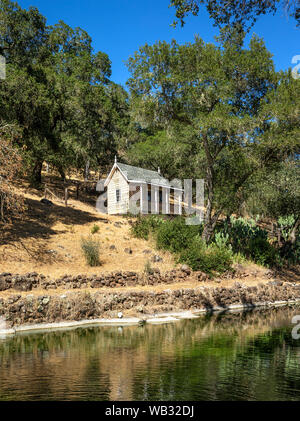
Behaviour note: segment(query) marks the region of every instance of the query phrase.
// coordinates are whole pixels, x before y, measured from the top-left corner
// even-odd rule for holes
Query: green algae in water
[[[300,340],[292,340],[291,331],[294,326],[291,322],[293,316],[300,313],[300,307],[285,308],[238,313],[207,315],[191,320],[184,320],[172,324],[118,327],[112,326],[92,327],[63,331],[24,334],[0,339],[0,400],[165,400],[300,400]]]

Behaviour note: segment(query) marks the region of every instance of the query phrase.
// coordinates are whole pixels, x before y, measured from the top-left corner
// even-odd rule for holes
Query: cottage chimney
[[[117,156],[115,156],[115,164],[117,164]]]
[[[161,174],[161,171],[159,166],[158,169],[158,174]]]

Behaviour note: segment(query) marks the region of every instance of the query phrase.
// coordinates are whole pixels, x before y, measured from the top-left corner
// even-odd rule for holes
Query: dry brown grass
[[[49,207],[40,203],[44,191],[39,191],[29,187],[25,182],[18,187],[18,192],[24,196],[26,200],[27,209],[23,217],[14,221],[4,232],[0,230],[0,272],[8,272],[22,274],[34,271],[39,273],[56,277],[66,274],[77,275],[81,273],[90,274],[120,270],[142,272],[147,261],[153,254],[158,254],[163,258],[163,262],[152,264],[163,272],[175,268],[174,259],[169,253],[157,252],[152,244],[143,240],[132,238],[128,218],[101,214],[96,211],[93,201],[90,197],[84,197],[81,193],[81,201],[70,198],[67,209],[62,202],[52,198],[54,205]],[[80,237],[89,235],[94,224],[99,225],[100,229],[94,236],[101,244],[100,254],[102,265],[98,268],[91,268],[85,262],[80,245]],[[47,183],[49,187],[55,188],[59,182],[55,178],[54,183],[49,176]],[[131,248],[134,253],[130,254],[125,253],[125,248]],[[144,249],[150,249],[152,254],[143,254]],[[116,250],[110,250],[111,245],[115,245]],[[123,225],[115,226],[116,221]]]
[[[100,214],[95,210],[96,195],[80,193],[80,201],[75,199],[75,188],[72,193],[67,209],[61,200],[52,199],[54,205],[49,207],[40,203],[44,191],[32,188],[22,180],[17,187],[18,191],[26,200],[27,210],[22,218],[17,219],[3,231],[0,226],[0,272],[10,272],[16,274],[24,274],[33,271],[56,278],[64,274],[74,275],[83,274],[89,275],[122,270],[127,271],[143,272],[147,261],[154,255],[158,254],[163,258],[163,262],[151,263],[151,267],[156,267],[165,272],[176,267],[173,256],[169,253],[155,250],[154,242],[133,238],[130,233],[129,219],[119,216]],[[87,266],[81,248],[80,241],[82,236],[87,236],[91,234],[91,229],[96,224],[101,228],[93,237],[101,242],[100,259],[103,265],[96,268]],[[262,281],[270,281],[264,278],[263,273],[265,269],[253,264],[248,264],[247,269],[251,275],[241,280],[245,285],[254,285]],[[151,287],[135,287],[139,289],[160,291],[164,289],[194,288],[200,285],[195,280],[184,283]],[[64,186],[58,178],[51,175],[43,175],[48,187],[57,193],[58,197],[62,197]],[[222,286],[228,287],[232,286],[235,280],[222,280]],[[217,286],[216,281],[211,281],[204,286]],[[131,247],[133,254],[127,254],[124,250]],[[293,272],[286,280],[296,279]],[[143,250],[150,250],[152,254],[144,254]],[[113,244],[117,250],[109,249]],[[126,287],[121,290],[135,289]],[[116,227],[116,222],[121,224]]]

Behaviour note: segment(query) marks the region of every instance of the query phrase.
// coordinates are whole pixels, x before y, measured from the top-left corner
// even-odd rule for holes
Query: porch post
[[[152,185],[151,186],[151,213],[154,214],[159,214],[159,187]]]
[[[175,204],[174,209],[174,213],[178,215],[182,215],[182,191],[180,190],[174,190],[174,200]]]
[[[170,189],[168,188],[163,187],[162,190],[163,195],[162,206],[163,214],[170,214]]]
[[[148,193],[147,188],[147,184],[141,184],[140,187],[140,212],[143,214],[148,214],[148,208],[147,197]]]

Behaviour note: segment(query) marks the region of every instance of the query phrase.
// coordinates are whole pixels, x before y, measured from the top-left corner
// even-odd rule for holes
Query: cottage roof
[[[153,183],[162,186],[169,187],[170,185],[169,181],[162,176],[158,171],[154,171],[133,166],[121,163],[117,163],[117,165],[123,174],[126,175],[127,180],[133,182],[145,182],[149,184]]]
[[[107,185],[116,168],[118,168],[121,172],[128,182],[143,183],[152,184],[157,185],[163,187],[172,187],[168,180],[161,175],[158,171],[149,170],[125,164],[116,162],[113,167],[108,177],[105,182],[105,185]]]

